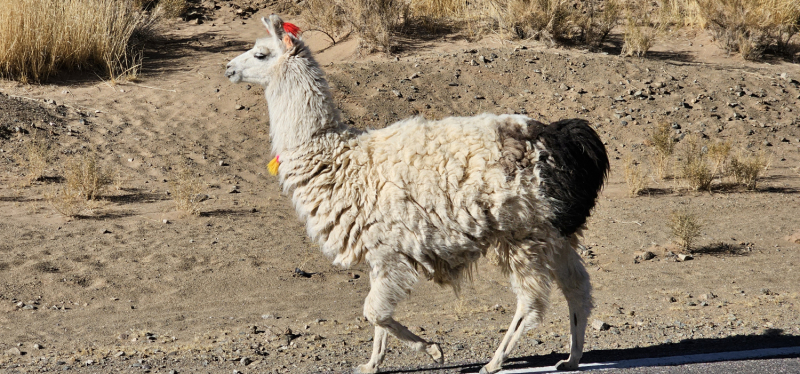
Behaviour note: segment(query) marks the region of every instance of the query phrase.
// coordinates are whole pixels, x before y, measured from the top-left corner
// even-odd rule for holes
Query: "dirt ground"
[[[372,328],[360,315],[368,289],[367,268],[335,269],[310,240],[265,164],[270,160],[267,107],[261,87],[231,84],[223,76],[225,64],[265,33],[258,19],[273,9],[238,15],[230,7],[210,11],[202,23],[173,21],[167,39],[148,50],[140,82],[104,82],[93,76],[67,76],[39,86],[0,80],[0,372],[160,373],[183,372],[299,373],[342,372],[367,361],[371,348]],[[305,35],[324,67],[345,119],[359,128],[377,128],[414,114],[431,118],[482,113],[523,113],[545,122],[574,116],[591,120],[606,143],[613,167],[583,240],[591,252],[583,254],[592,278],[596,307],[590,320],[607,324],[588,329],[585,362],[800,344],[800,245],[789,236],[800,233],[800,66],[786,61],[747,62],[723,52],[703,33],[675,35],[656,47],[645,59],[619,57],[616,53],[548,48],[533,41],[506,41],[493,36],[474,43],[445,37],[415,43],[395,57],[357,54],[356,42],[348,39],[331,47],[325,37],[311,31]],[[512,317],[515,301],[508,281],[484,259],[473,282],[459,296],[423,280],[395,317],[417,333],[442,345],[447,363],[440,367],[392,341],[383,368],[388,371],[474,372],[490,358]],[[628,197],[621,160],[629,155],[646,164],[648,133],[660,122],[674,123],[676,137],[692,134],[733,142],[734,150],[766,151],[772,163],[755,192],[717,183],[711,192],[690,192],[676,180],[649,179],[649,187],[642,196]],[[61,184],[65,159],[94,148],[105,166],[121,177],[90,215],[69,219],[56,212],[45,197]],[[564,299],[556,289],[543,325],[530,331],[513,355],[508,367],[552,365],[567,354],[568,324]],[[694,211],[704,225],[692,260],[681,261],[662,247],[673,248],[667,223],[672,210]],[[182,165],[189,165],[205,185],[199,217],[176,210],[168,182]],[[47,139],[54,157],[42,180],[28,183],[20,157],[35,132]],[[637,251],[653,250],[654,259],[636,260]]]

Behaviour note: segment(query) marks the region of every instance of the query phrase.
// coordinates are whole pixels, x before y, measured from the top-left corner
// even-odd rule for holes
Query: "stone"
[[[599,331],[604,331],[609,330],[611,326],[604,322],[600,320],[594,319],[591,325],[594,330]]]
[[[243,105],[239,104],[238,103],[235,107],[236,110],[242,110],[246,108]]]
[[[247,357],[243,357],[240,361],[240,363],[244,366],[246,366],[252,363],[252,359],[251,359]]]
[[[403,97],[402,93],[400,91],[396,90],[392,90],[392,92],[396,97],[401,98]]]
[[[232,194],[235,193],[240,193],[239,186],[237,185],[233,185],[228,189],[228,193]]]
[[[656,257],[656,256],[653,252],[649,251],[636,251],[635,253],[634,251],[635,259],[635,260],[646,261],[650,260]]]
[[[479,64],[476,60],[472,59],[473,60],[470,60],[469,64],[472,66],[479,66]]]
[[[688,254],[678,254],[677,256],[680,262],[681,261],[688,261],[693,259],[693,256]]]
[[[18,348],[16,346],[5,351],[5,354],[8,356],[22,356],[26,353],[24,352],[23,352]]]

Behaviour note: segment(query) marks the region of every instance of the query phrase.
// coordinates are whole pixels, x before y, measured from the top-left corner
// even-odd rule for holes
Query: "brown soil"
[[[223,6],[201,24],[175,22],[167,40],[147,53],[142,82],[114,84],[78,77],[35,86],[0,80],[0,367],[5,373],[69,369],[73,372],[302,372],[342,372],[369,359],[372,329],[361,316],[362,301],[368,291],[367,267],[344,270],[333,267],[309,239],[275,180],[264,171],[270,158],[267,108],[261,87],[231,84],[223,77],[224,65],[264,33],[257,17],[270,13],[266,8],[245,19]],[[788,241],[800,231],[800,67],[786,62],[752,63],[725,54],[703,35],[674,37],[644,60],[576,50],[550,49],[531,42],[515,43],[488,38],[478,42],[434,40],[406,50],[397,60],[380,55],[358,56],[353,39],[329,46],[325,36],[305,34],[324,65],[344,117],[358,127],[380,127],[414,114],[436,119],[451,115],[518,112],[546,122],[569,117],[587,118],[595,124],[612,157],[612,173],[586,231],[587,260],[597,305],[592,317],[612,326],[607,330],[588,329],[585,361],[800,344],[800,243]],[[508,281],[484,260],[473,283],[459,296],[422,280],[410,299],[399,307],[396,317],[424,337],[442,343],[447,364],[439,368],[393,341],[383,368],[422,368],[447,372],[475,370],[490,358],[511,318],[515,303]],[[629,154],[646,164],[647,135],[660,121],[680,125],[680,132],[733,142],[734,150],[767,151],[772,164],[754,192],[716,181],[711,192],[690,192],[676,180],[651,180],[644,196],[628,197],[620,160]],[[119,189],[110,189],[93,213],[70,219],[57,214],[44,197],[62,182],[64,160],[95,148],[106,166],[123,177]],[[510,365],[551,365],[565,356],[568,333],[565,301],[554,289],[551,307],[542,326],[532,330],[514,354]],[[175,210],[167,180],[186,164],[201,177],[208,197],[198,217]],[[671,210],[694,211],[704,224],[692,261],[676,261],[667,224]],[[35,129],[48,140],[53,158],[44,178],[29,184],[20,158]],[[638,261],[635,254],[656,244],[673,250],[652,249],[656,258]]]

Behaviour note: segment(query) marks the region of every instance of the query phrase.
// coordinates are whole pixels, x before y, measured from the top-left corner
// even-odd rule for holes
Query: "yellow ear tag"
[[[279,156],[277,156],[271,160],[268,164],[268,172],[273,176],[277,175],[278,171],[278,167],[280,163]]]

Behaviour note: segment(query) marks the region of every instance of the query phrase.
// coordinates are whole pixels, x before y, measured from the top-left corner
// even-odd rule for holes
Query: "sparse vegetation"
[[[641,57],[645,56],[648,50],[654,45],[656,38],[664,32],[664,25],[660,22],[660,18],[658,14],[651,14],[647,8],[641,6],[641,4],[629,4],[625,12],[624,42],[621,54],[624,56],[632,56]]]
[[[653,147],[655,152],[652,156],[652,160],[658,176],[662,180],[667,177],[671,158],[674,152],[675,146],[675,142],[672,136],[671,127],[667,122],[662,122],[654,129],[650,135],[649,140]]]
[[[631,197],[638,196],[647,186],[647,182],[648,172],[630,155],[623,160],[624,164],[623,165],[625,178],[628,188],[628,192]]]
[[[169,181],[170,193],[178,209],[195,215],[200,214],[200,206],[201,200],[200,196],[203,191],[203,185],[199,178],[188,167],[184,167],[174,172]]]
[[[86,212],[90,212],[99,206],[98,200],[112,182],[112,175],[100,166],[95,152],[87,152],[89,153],[76,155],[67,161],[64,172],[64,184],[44,196],[55,210],[68,217],[74,217]]]
[[[668,225],[671,231],[671,234],[677,244],[686,251],[690,252],[693,246],[700,234],[702,227],[702,225],[694,214],[684,211],[672,211]]]
[[[710,190],[714,175],[707,161],[708,155],[708,151],[702,140],[697,135],[692,135],[685,138],[682,150],[680,162],[678,166],[678,176],[685,181],[689,188],[696,191],[701,190]]]
[[[712,175],[719,178],[724,177],[727,171],[726,168],[726,163],[732,147],[730,142],[726,141],[719,141],[708,145],[708,156],[712,163]]]
[[[757,186],[757,183],[762,174],[768,167],[768,157],[763,152],[746,155],[741,153],[732,157],[730,163],[730,173],[735,182],[743,186],[749,190],[755,190]]]
[[[62,70],[98,69],[114,79],[138,71],[144,42],[155,33],[156,24],[160,11],[144,12],[131,1],[101,0],[74,0],[52,1],[22,0],[0,0],[0,75],[25,82],[30,81],[39,82]]]
[[[722,46],[732,52],[740,52],[744,59],[757,59],[768,49],[772,49],[777,53],[789,52],[790,41],[800,30],[800,2],[793,0],[695,0],[698,5],[699,13],[707,22],[709,28]]]
[[[24,143],[24,156],[18,156],[17,161],[23,166],[26,171],[26,182],[31,183],[40,179],[44,176],[45,171],[51,159],[50,150],[45,138],[34,132],[28,141]]]

